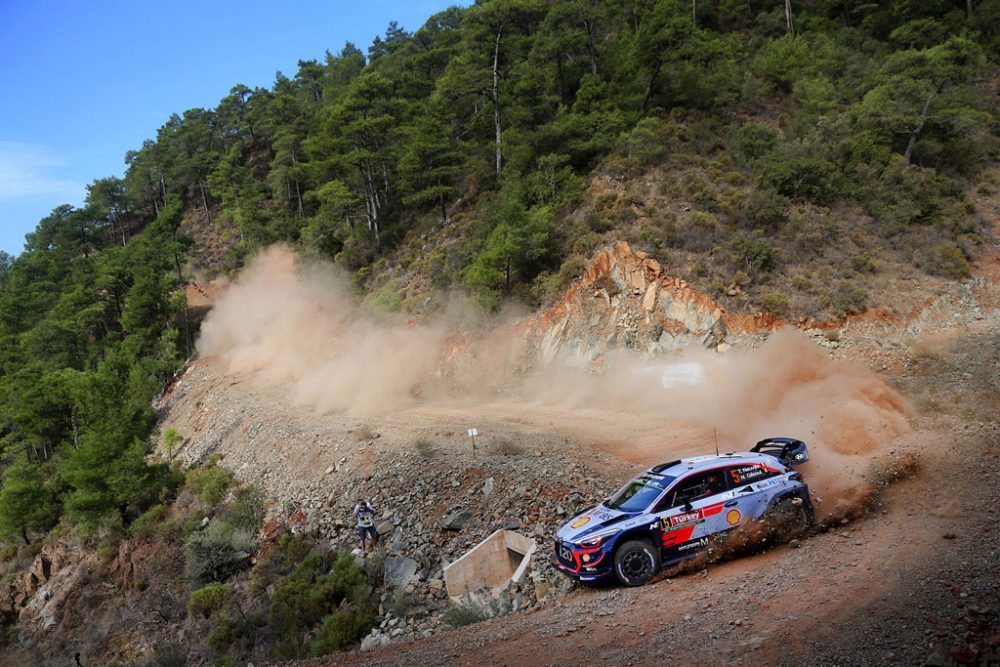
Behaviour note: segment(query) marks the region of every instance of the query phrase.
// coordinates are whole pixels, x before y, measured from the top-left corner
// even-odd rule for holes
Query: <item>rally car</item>
[[[768,438],[757,443],[750,452],[695,457],[657,465],[640,474],[599,505],[573,518],[559,529],[555,542],[554,563],[564,574],[581,581],[593,581],[613,575],[626,586],[638,586],[647,582],[660,568],[679,564],[722,542],[734,530],[753,521],[769,528],[760,534],[801,532],[813,522],[813,511],[807,484],[793,467],[810,460],[805,443],[791,438]]]

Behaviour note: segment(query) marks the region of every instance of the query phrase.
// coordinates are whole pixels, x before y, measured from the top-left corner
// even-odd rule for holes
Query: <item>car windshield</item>
[[[608,508],[629,512],[641,511],[647,507],[667,488],[674,478],[668,477],[659,478],[639,477],[628,483],[612,496],[605,504]]]

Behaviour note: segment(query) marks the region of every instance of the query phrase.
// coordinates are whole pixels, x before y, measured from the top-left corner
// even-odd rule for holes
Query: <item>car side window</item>
[[[663,510],[699,500],[726,491],[726,479],[722,470],[712,470],[692,475],[680,482],[671,493],[658,505],[657,510]]]

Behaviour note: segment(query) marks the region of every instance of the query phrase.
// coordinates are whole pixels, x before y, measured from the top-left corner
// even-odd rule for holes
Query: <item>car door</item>
[[[724,529],[725,522],[723,510],[729,490],[722,468],[695,473],[679,480],[665,495],[657,505],[656,512],[660,520],[659,531],[661,535],[661,559],[663,563],[676,562],[690,557],[705,549],[709,544],[709,536]]]

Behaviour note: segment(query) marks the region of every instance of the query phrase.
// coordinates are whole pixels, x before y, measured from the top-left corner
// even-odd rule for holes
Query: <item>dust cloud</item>
[[[831,359],[826,352],[791,327],[774,333],[757,349],[720,354],[696,349],[675,357],[650,359],[624,350],[605,354],[598,373],[592,367],[565,359],[542,366],[530,352],[530,324],[494,319],[461,302],[425,323],[377,316],[360,304],[345,280],[326,265],[299,262],[287,246],[267,249],[253,261],[217,303],[203,324],[198,353],[221,358],[231,372],[280,389],[290,402],[322,412],[343,412],[366,417],[414,409],[489,403],[492,409],[526,413],[525,405],[562,413],[605,411],[616,416],[591,425],[595,430],[627,432],[629,417],[662,420],[664,437],[678,424],[684,424],[691,434],[667,447],[649,447],[647,463],[712,451],[713,429],[723,451],[746,450],[759,439],[771,436],[799,437],[807,442],[812,459],[803,470],[816,494],[825,498],[823,512],[834,513],[836,504],[850,504],[871,491],[863,481],[873,461],[886,453],[894,439],[908,430],[905,404],[887,381],[860,364]],[[618,439],[623,459],[641,462],[644,443]],[[582,416],[578,428],[589,428]]]

